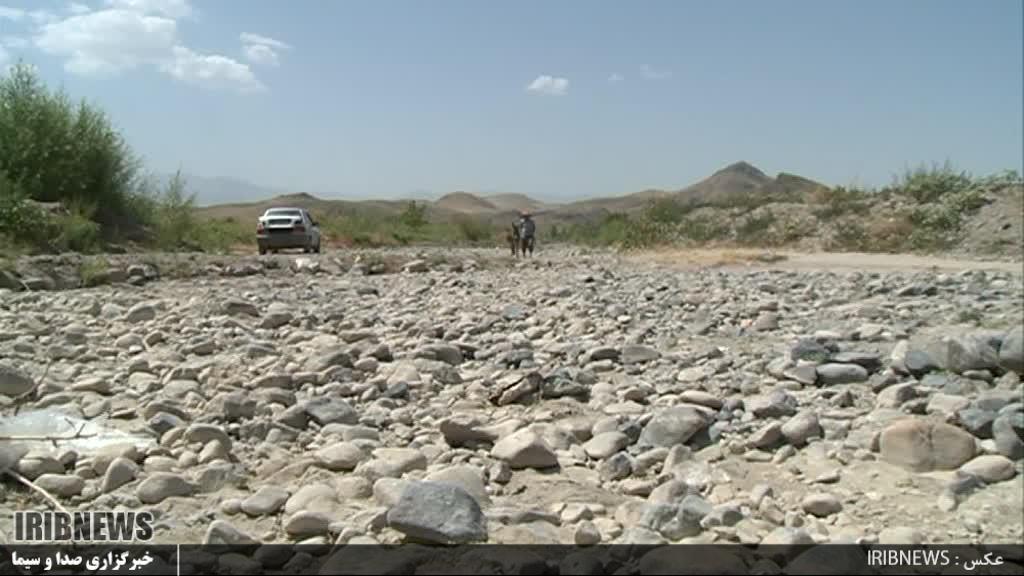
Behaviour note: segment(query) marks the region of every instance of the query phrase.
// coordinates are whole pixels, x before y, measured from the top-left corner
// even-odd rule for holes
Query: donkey
[[[519,228],[517,225],[513,224],[506,235],[506,242],[510,247],[512,256],[518,259],[521,242]]]
[[[528,237],[522,237],[520,240],[520,251],[523,256],[527,258],[527,253],[532,258],[534,250],[534,239],[533,235]]]

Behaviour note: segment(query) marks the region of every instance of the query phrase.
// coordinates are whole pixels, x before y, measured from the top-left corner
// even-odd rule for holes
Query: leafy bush
[[[746,192],[732,194],[728,194],[706,205],[726,209],[734,209],[738,210],[742,213],[747,213],[778,199],[766,195]]]
[[[59,216],[55,219],[54,224],[58,232],[53,246],[60,252],[71,251],[85,253],[96,252],[101,246],[101,228],[99,224],[93,221],[81,212],[74,212]]]
[[[238,244],[252,246],[254,242],[254,232],[252,228],[244,225],[233,218],[229,217],[221,219],[214,219],[195,223],[196,229],[193,235],[194,241],[205,251],[225,253]]]
[[[874,221],[870,227],[865,243],[861,246],[861,250],[867,251],[893,253],[905,250],[909,239],[915,232],[913,224],[905,215],[898,214]]]
[[[159,247],[169,250],[175,250],[188,247],[194,247],[197,243],[196,233],[197,227],[194,214],[195,206],[195,195],[185,193],[185,181],[178,172],[169,182],[157,201],[155,229],[156,233],[156,240]]]
[[[902,176],[897,178],[894,187],[902,194],[908,196],[918,203],[928,203],[935,202],[950,194],[970,188],[973,183],[971,177],[965,172],[956,172],[948,162],[941,166],[934,166],[930,168],[922,166],[912,170],[907,170]]]
[[[866,251],[869,243],[869,236],[867,231],[861,223],[856,221],[844,221],[837,226],[834,235],[829,238],[826,243],[826,249],[833,251]]]
[[[475,244],[489,240],[494,237],[495,230],[483,221],[467,216],[457,217],[454,223],[455,227],[461,239],[472,244]]]
[[[634,250],[654,247],[668,244],[668,230],[672,227],[670,223],[643,221],[634,221],[626,220],[622,229],[623,238],[617,244],[627,250]]]
[[[684,217],[693,209],[693,205],[671,197],[665,197],[651,200],[646,207],[642,216],[642,221],[664,224],[673,224],[681,222]]]
[[[822,187],[811,194],[811,202],[819,206],[813,210],[815,216],[820,219],[829,220],[849,214],[865,214],[870,210],[869,193],[863,190],[854,188],[836,187],[832,188]]]
[[[49,217],[46,212],[30,201],[17,185],[9,180],[4,173],[0,172],[0,235],[4,236],[3,240],[5,244],[20,244],[39,245],[47,243],[51,233]]]
[[[320,228],[325,240],[345,246],[368,247],[377,247],[412,242],[414,238],[412,230],[401,222],[401,218],[390,217],[385,213],[380,213],[371,209],[356,209],[328,214],[320,219]]]
[[[736,229],[736,238],[738,243],[745,246],[768,245],[776,244],[770,233],[772,227],[776,221],[776,215],[770,211],[766,211],[761,214],[745,218],[742,222]]]
[[[730,232],[730,228],[726,223],[710,218],[703,218],[691,217],[684,222],[680,229],[682,236],[692,241],[699,243],[706,243],[726,238]]]

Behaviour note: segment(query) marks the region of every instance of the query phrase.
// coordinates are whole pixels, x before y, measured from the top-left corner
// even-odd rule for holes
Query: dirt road
[[[923,270],[956,272],[968,270],[1002,271],[1024,276],[1024,265],[1020,262],[1009,262],[955,259],[904,254],[854,253],[804,253],[783,251],[773,252],[754,250],[706,250],[677,250],[648,252],[627,258],[631,260],[688,268],[704,266],[719,266],[725,268],[748,268],[752,267],[794,270],[822,270],[869,271],[874,272]]]

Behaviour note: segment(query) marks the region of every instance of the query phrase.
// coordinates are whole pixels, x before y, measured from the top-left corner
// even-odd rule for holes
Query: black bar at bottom
[[[252,574],[605,574],[627,575],[658,574],[1024,574],[1024,545],[923,545],[919,546],[847,545],[785,546],[704,545],[633,546],[627,545],[603,545],[587,547],[559,545],[481,545],[433,546],[412,544],[369,546],[307,546],[276,544],[249,546],[155,545],[12,545],[0,546],[0,574],[135,574],[139,575]]]

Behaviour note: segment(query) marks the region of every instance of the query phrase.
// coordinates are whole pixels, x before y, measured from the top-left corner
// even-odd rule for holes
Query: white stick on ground
[[[48,492],[39,486],[13,470],[8,469],[3,471],[2,473],[6,473],[42,496],[55,508],[61,512],[70,515],[70,512],[63,506]]]

